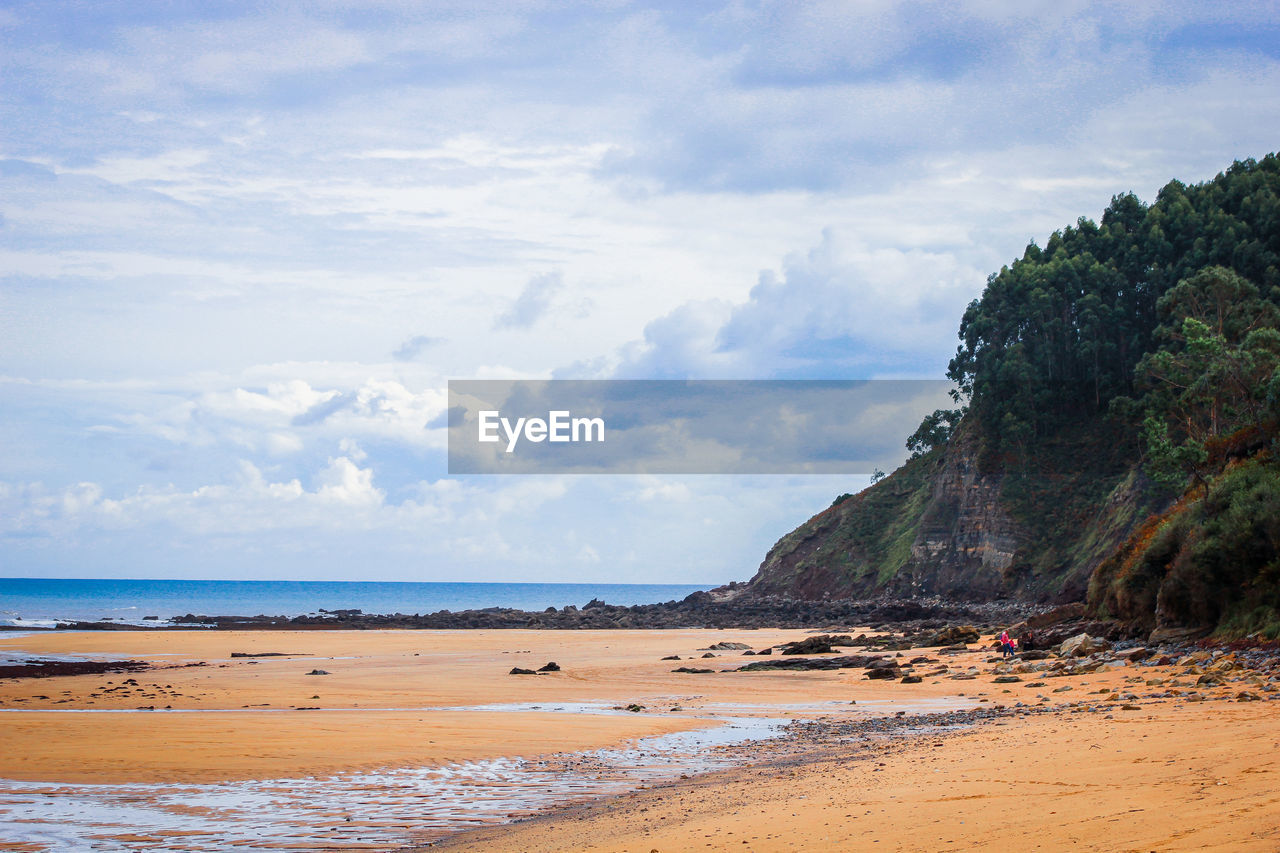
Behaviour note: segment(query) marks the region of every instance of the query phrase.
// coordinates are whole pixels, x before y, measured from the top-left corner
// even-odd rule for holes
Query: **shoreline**
[[[234,631],[411,629],[416,630],[503,629],[575,630],[712,628],[719,629],[777,628],[810,629],[820,626],[882,626],[890,630],[923,630],[961,622],[992,628],[999,623],[1011,624],[1051,610],[1050,606],[1024,602],[953,602],[937,598],[812,600],[745,596],[726,587],[708,592],[696,592],[680,600],[638,605],[613,605],[596,599],[580,608],[574,605],[533,610],[497,607],[428,613],[365,613],[358,609],[341,609],[298,615],[205,615],[190,613],[168,619],[141,622],[58,620],[54,627],[0,626],[0,631],[40,632],[62,630],[125,631],[176,631],[196,629]]]

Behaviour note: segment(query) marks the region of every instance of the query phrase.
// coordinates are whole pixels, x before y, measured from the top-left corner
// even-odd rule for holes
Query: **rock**
[[[897,678],[900,674],[900,670],[895,667],[886,667],[882,668],[873,668],[867,670],[866,677],[873,680],[883,680]]]
[[[706,658],[715,658],[716,656],[714,653],[710,652],[705,652],[701,657],[705,659]]]
[[[1223,677],[1215,673],[1204,673],[1198,677],[1196,682],[1197,686],[1216,686],[1224,683]]]
[[[1049,652],[1042,650],[1029,650],[1018,654],[1018,659],[1025,661],[1035,661],[1048,659],[1051,656]]]
[[[536,671],[518,667],[514,667],[509,671],[509,675],[536,675]]]
[[[1241,702],[1252,701],[1259,701],[1261,697],[1249,691],[1242,691],[1235,695],[1235,700]]]
[[[1146,659],[1150,657],[1152,653],[1145,647],[1140,647],[1120,652],[1121,657],[1135,663]]]
[[[716,672],[712,669],[706,669],[687,667],[682,667],[672,670],[672,672],[677,672],[695,674],[707,674]]]
[[[1042,628],[1068,621],[1084,618],[1086,607],[1083,603],[1071,603],[1041,614],[1031,616],[1026,621],[1027,626],[1031,628]]]
[[[876,660],[888,660],[862,655],[845,656],[821,658],[787,659],[754,662],[738,668],[734,672],[743,672],[777,670],[827,670],[861,668]]]
[[[962,625],[960,626],[952,626],[936,633],[921,645],[932,647],[940,647],[965,644],[977,642],[981,636],[977,628],[971,625]]]
[[[797,642],[784,644],[781,654],[786,655],[801,655],[831,653],[833,649],[825,636],[814,636]]]
[[[757,656],[765,656],[772,655],[772,647],[755,652]]]
[[[560,666],[556,662],[552,661],[539,668],[536,672],[557,672],[561,670]]]
[[[1141,707],[1135,704],[1125,704],[1120,706],[1121,710],[1134,711],[1141,710]]]
[[[681,659],[679,655],[668,655],[660,659],[663,660],[679,660]]]
[[[744,643],[723,641],[710,645],[707,649],[712,651],[721,650],[743,650],[750,649],[749,645]]]
[[[1111,649],[1111,644],[1105,639],[1092,637],[1086,633],[1082,633],[1064,640],[1059,647],[1059,653],[1065,657],[1083,657]]]
[[[1021,682],[1022,680],[1019,676],[1013,675],[1004,675],[994,678],[992,683],[1000,684],[1017,683]]]
[[[305,674],[307,675],[316,676],[321,676],[327,675],[331,674],[327,671],[319,669],[313,669],[313,670]]]
[[[1157,628],[1151,632],[1147,640],[1147,644],[1154,645],[1165,643],[1181,643],[1200,638],[1210,633],[1213,627],[1183,627],[1167,626]]]
[[[922,683],[922,677],[917,675],[907,675],[902,677],[901,683],[910,684]]]

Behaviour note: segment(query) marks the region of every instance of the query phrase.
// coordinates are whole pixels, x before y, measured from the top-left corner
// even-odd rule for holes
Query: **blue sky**
[[[1280,134],[1280,18],[1273,4],[769,2],[679,3],[3,3],[0,17],[0,575],[720,582],[749,577],[773,540],[859,482],[837,477],[447,477],[443,420],[448,378],[941,378],[961,315],[991,272],[1078,216],[1097,217],[1113,194],[1130,190],[1149,200],[1167,179],[1205,180],[1237,159],[1271,152]]]

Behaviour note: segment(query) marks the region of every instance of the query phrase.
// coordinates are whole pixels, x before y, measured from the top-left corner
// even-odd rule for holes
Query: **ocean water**
[[[656,603],[680,599],[709,585],[633,584],[384,582],[76,579],[0,578],[0,625],[46,627],[59,620],[110,620],[142,624],[149,615],[164,620],[188,614],[215,616],[296,616],[326,610],[359,609],[367,613],[427,613],[496,607],[534,610],[571,605],[580,607],[595,598],[617,606]]]

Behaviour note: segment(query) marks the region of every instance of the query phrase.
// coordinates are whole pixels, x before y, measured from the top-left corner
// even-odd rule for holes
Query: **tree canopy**
[[[1219,380],[1249,382],[1253,389],[1232,406],[1254,407],[1270,341],[1262,329],[1277,327],[1275,314],[1260,307],[1280,305],[1280,159],[1274,153],[1259,160],[1239,161],[1212,180],[1193,186],[1171,181],[1148,206],[1131,193],[1115,196],[1097,224],[1087,218],[1051,235],[1043,249],[1033,242],[1019,259],[991,276],[982,297],[969,305],[960,324],[961,343],[947,374],[970,399],[970,407],[985,436],[1006,446],[1019,445],[1053,432],[1063,421],[1104,414],[1117,397],[1129,400],[1157,392],[1164,401],[1191,406],[1196,393],[1172,388],[1187,371],[1202,371],[1202,388]],[[1231,290],[1252,306],[1247,319],[1238,307],[1213,303]],[[1227,289],[1218,295],[1202,276],[1212,267],[1214,286]],[[1170,439],[1180,446],[1199,427]]]

